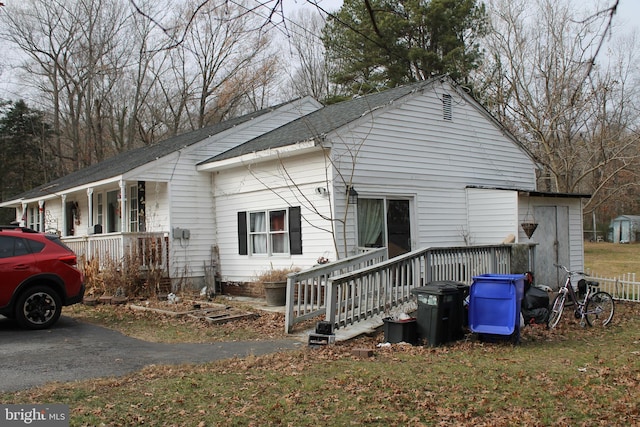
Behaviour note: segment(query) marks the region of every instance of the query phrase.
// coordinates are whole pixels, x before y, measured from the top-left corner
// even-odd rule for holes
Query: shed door
[[[620,221],[620,232],[619,243],[629,243],[630,241],[631,232],[630,227],[630,221]]]
[[[563,274],[554,265],[554,263],[564,265],[569,269],[573,268],[569,264],[569,209],[565,206],[541,206],[535,208],[534,213],[536,221],[539,225],[531,239],[536,243],[538,243],[535,254],[536,258],[535,263],[536,267],[535,280],[537,284],[550,286],[555,289],[564,278]]]

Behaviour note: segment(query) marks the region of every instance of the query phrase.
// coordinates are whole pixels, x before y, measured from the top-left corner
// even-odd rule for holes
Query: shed
[[[622,215],[612,220],[609,229],[609,233],[610,241],[614,243],[632,243],[639,240],[640,226],[640,215]]]

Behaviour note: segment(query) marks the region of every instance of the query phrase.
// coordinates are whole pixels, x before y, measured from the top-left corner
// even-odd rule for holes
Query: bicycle
[[[581,326],[585,326],[585,321],[590,326],[607,326],[611,321],[614,314],[614,302],[613,298],[609,293],[602,291],[592,292],[591,286],[586,286],[584,299],[581,301],[572,284],[571,280],[572,276],[577,275],[585,276],[584,272],[572,271],[561,265],[553,264],[558,268],[563,269],[567,275],[564,285],[560,287],[559,292],[553,301],[551,310],[549,316],[548,327],[553,328],[557,325],[563,313],[566,302],[568,307],[573,302],[575,319],[580,319]]]

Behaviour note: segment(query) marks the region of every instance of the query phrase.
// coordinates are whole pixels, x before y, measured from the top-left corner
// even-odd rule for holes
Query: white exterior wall
[[[483,111],[448,87],[439,86],[377,111],[372,118],[367,115],[347,138],[344,131],[328,136],[336,148],[336,163],[342,175],[349,176],[353,163],[350,156],[344,153],[354,152],[354,147],[360,148],[352,183],[361,197],[372,197],[380,194],[414,197],[412,224],[414,233],[412,247],[464,245],[463,233],[468,226],[466,186],[478,186],[528,189],[535,189],[534,165],[530,159]],[[452,95],[452,120],[444,120],[441,97],[444,92]],[[504,238],[502,230],[494,230],[495,236],[478,236],[483,239]],[[344,143],[352,146],[351,150],[344,150]]]
[[[196,277],[194,284],[200,286],[199,282],[204,275],[204,267],[211,264],[212,248],[217,243],[214,202],[211,183],[212,175],[207,172],[198,172],[195,167],[198,163],[243,143],[312,111],[318,108],[319,104],[310,98],[305,98],[299,102],[288,105],[274,112],[256,118],[232,129],[199,142],[162,159],[139,168],[126,175],[146,181],[148,187],[153,187],[155,180],[169,181],[166,205],[160,199],[157,207],[158,217],[157,225],[162,225],[170,234],[170,273],[172,278],[176,279]],[[190,239],[176,239],[173,235],[174,228],[189,229]]]
[[[518,192],[487,189],[477,189],[472,188],[467,189],[468,217],[468,228],[470,235],[471,244],[478,245],[493,245],[502,243],[509,235],[513,235],[517,243],[521,232],[518,209]]]
[[[155,181],[145,181],[145,210],[146,232],[164,232],[169,230],[169,202],[168,183]]]
[[[45,205],[45,230],[42,231],[63,230],[65,226],[63,222],[63,213],[62,215],[63,208],[61,199],[56,199],[52,200],[48,200]],[[81,217],[81,222],[85,223],[78,226],[78,230],[82,230],[83,225],[86,231],[87,224],[87,219],[86,215],[87,211],[87,202],[86,199],[79,202],[80,211],[86,214]]]
[[[297,101],[281,106],[277,109],[196,143],[123,174],[98,183],[89,184],[67,191],[67,201],[78,201],[82,216],[75,235],[87,235],[89,226],[87,188],[93,186],[94,192],[94,209],[96,201],[95,194],[102,192],[106,196],[106,192],[119,190],[119,180],[126,182],[127,189],[139,181],[145,181],[146,223],[148,232],[169,232],[170,238],[171,278],[187,277],[199,281],[204,275],[204,266],[210,264],[212,247],[217,241],[211,173],[196,171],[197,164],[247,141],[320,108],[321,104],[308,96]],[[52,223],[57,223],[57,228],[62,230],[62,200],[58,195],[46,201],[45,210]],[[191,230],[191,239],[173,239],[172,230],[177,227]],[[124,211],[128,228],[129,205]],[[16,211],[18,221],[22,218],[22,209]],[[93,224],[97,218],[94,212]],[[32,199],[29,204],[35,205]]]
[[[214,188],[218,234],[217,239],[220,255],[220,273],[224,282],[241,282],[250,281],[260,273],[271,268],[301,267],[306,268],[313,266],[321,255],[333,261],[336,257],[331,231],[331,201],[333,194],[324,195],[317,192],[316,188],[327,188],[327,177],[332,171],[326,167],[324,152],[320,150],[296,157],[242,166],[221,171],[214,175]],[[237,213],[284,208],[301,206],[302,221],[303,255],[239,255]]]

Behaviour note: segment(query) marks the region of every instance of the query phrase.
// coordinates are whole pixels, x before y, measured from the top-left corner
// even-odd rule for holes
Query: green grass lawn
[[[640,414],[640,305],[627,303],[618,305],[613,325],[605,329],[581,328],[571,316],[565,316],[557,329],[549,331],[542,327],[525,327],[520,345],[481,342],[472,338],[436,348],[400,345],[378,348],[379,335],[315,349],[310,348],[261,357],[228,360],[197,366],[155,366],[125,377],[46,386],[21,392],[0,394],[0,401],[15,403],[62,403],[71,406],[71,426],[280,426],[341,426],[358,425],[401,426],[464,425],[518,426],[639,425]],[[357,348],[374,349],[373,357],[359,358],[351,352]]]
[[[584,254],[585,256],[585,269],[589,270],[592,274],[596,274],[602,277],[618,277],[623,274],[632,273],[636,273],[640,280],[640,244],[622,244],[585,242]]]
[[[523,328],[521,344],[480,342],[471,334],[467,339],[436,348],[401,345],[377,348],[383,337],[381,333],[314,349],[308,348],[266,356],[235,359],[194,366],[154,366],[124,377],[49,385],[20,392],[0,394],[2,403],[61,403],[70,405],[72,426],[337,426],[363,425],[386,426],[595,426],[640,426],[640,304],[618,303],[612,324],[604,329],[584,328],[567,312],[556,329],[550,331],[541,325]],[[593,243],[584,247],[588,266],[602,275],[615,275],[614,267],[640,271],[636,251],[640,246]],[[145,331],[164,329],[166,336],[155,335],[158,340],[178,341],[186,339],[188,328],[203,328],[184,323],[176,333],[174,321],[145,322],[130,328],[129,334],[144,336]],[[76,315],[95,322],[110,322],[114,325],[136,323],[130,314],[96,313],[84,308]],[[373,349],[373,357],[361,358],[354,355],[353,349]],[[206,330],[197,340],[212,339],[212,330]],[[252,328],[247,322],[241,328]]]

